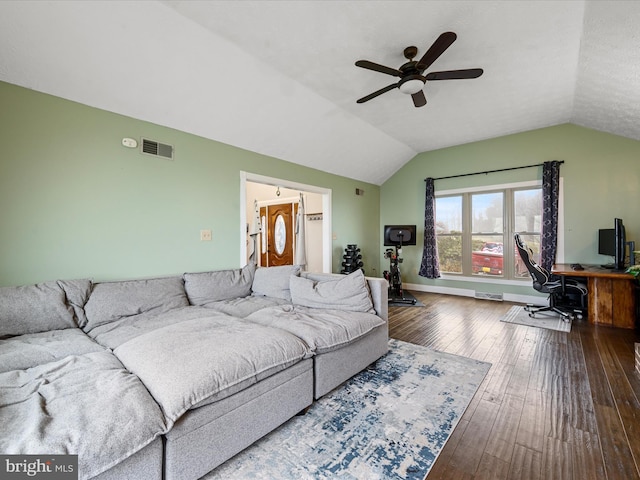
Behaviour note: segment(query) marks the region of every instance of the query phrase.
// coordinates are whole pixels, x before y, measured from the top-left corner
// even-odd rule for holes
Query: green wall
[[[640,142],[572,125],[562,125],[419,154],[380,187],[301,166],[189,134],[0,82],[0,141],[0,286],[25,284],[60,278],[92,277],[95,281],[163,275],[239,266],[240,170],[332,189],[333,271],[339,271],[345,245],[356,242],[362,250],[367,274],[379,276],[388,267],[381,244],[381,226],[387,224],[417,224],[422,235],[425,176],[435,177],[539,163],[554,159],[565,160],[561,170],[564,181],[565,255],[566,262],[601,263],[609,260],[597,254],[597,229],[611,227],[614,216],[624,218],[628,238],[640,242],[640,218],[636,206],[640,204]],[[525,294],[532,292],[528,281],[522,286],[480,284],[465,280],[430,280],[417,276],[422,251],[420,246],[404,248],[403,278],[407,283]],[[496,174],[438,181],[435,188],[439,190],[540,179],[539,167]],[[144,137],[175,145],[175,161],[157,159],[120,146],[122,137]],[[213,229],[213,242],[199,242],[200,229]],[[365,196],[355,196],[355,187],[365,189]]]
[[[640,142],[569,124],[546,128],[419,154],[381,186],[381,224],[418,224],[418,239],[422,240],[424,217],[424,178],[437,177],[541,163],[550,160],[565,160],[560,170],[564,183],[564,210],[565,262],[600,263],[609,262],[610,258],[597,255],[597,231],[601,228],[613,228],[613,217],[623,218],[626,227],[628,240],[635,240],[640,248]],[[408,283],[530,295],[532,291],[528,280],[523,287],[438,279],[430,280],[416,275],[421,259],[422,245],[404,248],[403,280]],[[541,179],[541,167],[507,172],[436,181],[436,191],[441,190],[535,180]]]
[[[0,285],[21,285],[55,279],[89,277],[96,281],[178,274],[183,272],[238,267],[240,262],[240,170],[332,189],[333,271],[339,271],[342,252],[347,243],[359,243],[369,268],[379,270],[379,187],[301,166],[189,134],[0,82],[0,212]],[[169,161],[141,154],[138,149],[127,149],[120,144],[123,137],[148,138],[173,145],[176,159]],[[200,229],[213,229],[213,242],[199,242]],[[355,196],[355,187],[366,190],[366,196]]]

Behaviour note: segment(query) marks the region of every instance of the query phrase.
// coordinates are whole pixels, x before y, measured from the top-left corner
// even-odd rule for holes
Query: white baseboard
[[[536,306],[544,306],[548,305],[548,299],[545,297],[536,296],[532,295],[524,295],[518,294],[504,293],[504,300],[510,302],[528,304],[532,304]]]
[[[403,283],[403,288],[407,290],[411,290],[432,293],[470,297],[475,297],[476,290],[472,289],[468,289],[440,286],[435,286],[419,284]],[[531,304],[539,306],[547,305],[547,299],[544,297],[532,295],[525,295],[508,293],[504,293],[503,296],[504,301],[527,304]]]

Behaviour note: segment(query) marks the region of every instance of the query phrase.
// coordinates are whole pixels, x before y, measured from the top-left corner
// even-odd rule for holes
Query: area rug
[[[525,311],[523,306],[513,306],[500,320],[504,322],[555,330],[563,332],[571,332],[571,321],[565,321],[556,312],[540,312],[535,314],[535,318],[529,317],[529,312]]]
[[[400,479],[424,479],[489,369],[490,364],[391,339],[390,351],[373,365],[313,404],[306,414],[295,417],[203,478],[205,479],[349,479],[353,480]]]
[[[418,307],[422,307],[425,305],[417,299],[414,295],[407,291],[403,291],[403,296],[405,300],[411,300],[411,301],[415,300],[415,303],[405,302],[397,300],[390,296],[388,302],[388,306],[397,306]]]

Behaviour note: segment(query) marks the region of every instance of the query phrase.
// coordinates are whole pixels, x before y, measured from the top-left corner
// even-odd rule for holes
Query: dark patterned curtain
[[[543,203],[540,265],[550,272],[552,266],[555,262],[557,245],[558,207],[559,191],[560,161],[549,161],[543,163],[542,185]]]
[[[436,278],[440,277],[439,263],[437,249],[437,245],[435,231],[435,203],[434,182],[434,178],[426,178],[426,185],[425,212],[424,235],[424,246],[422,260],[419,275],[428,278]]]

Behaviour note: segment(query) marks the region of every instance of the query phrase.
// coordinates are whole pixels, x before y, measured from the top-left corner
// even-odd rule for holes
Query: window
[[[470,194],[471,208],[471,222],[472,274],[478,274],[503,275],[504,215],[504,192],[499,192]]]
[[[508,188],[477,192],[465,192],[460,194],[440,196],[436,198],[436,233],[441,273],[509,279],[528,279],[529,275],[517,252],[513,237],[517,231],[534,253],[534,259],[539,263],[542,210],[542,194],[541,187]]]
[[[436,198],[436,224],[435,226],[440,268],[442,272],[463,273],[462,264],[462,196],[452,196],[448,197]]]
[[[525,243],[533,252],[533,259],[540,264],[541,231],[542,225],[542,188],[535,189],[521,190],[514,191],[514,233],[518,232]],[[514,246],[514,254],[516,259],[515,266],[515,278],[529,278],[528,270],[520,258]]]

